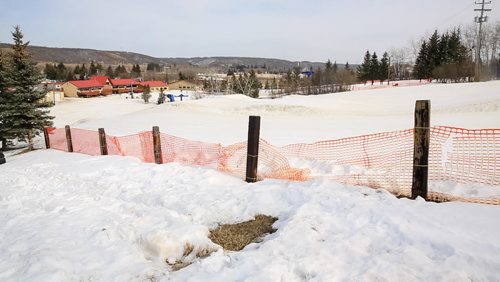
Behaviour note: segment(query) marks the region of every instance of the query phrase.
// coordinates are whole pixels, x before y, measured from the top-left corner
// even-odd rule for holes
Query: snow
[[[261,136],[275,146],[302,142],[311,143],[321,140],[327,140],[373,133],[405,129],[413,127],[413,116],[415,101],[419,99],[430,99],[432,110],[431,125],[443,125],[467,128],[500,128],[499,112],[500,108],[500,81],[483,83],[445,85],[441,84],[356,91],[313,96],[287,96],[281,99],[252,99],[243,95],[211,96],[202,99],[156,105],[156,97],[151,98],[151,104],[146,104],[140,99],[131,100],[116,96],[93,99],[69,99],[53,108],[52,113],[56,116],[55,123],[59,128],[67,124],[75,127],[94,130],[103,126],[108,134],[119,135],[135,134],[140,131],[149,130],[156,124],[162,132],[189,139],[226,144],[233,144],[246,139],[248,119],[248,115],[261,115]]]
[[[325,176],[332,171],[352,168],[331,167],[324,163],[303,161],[318,173],[307,183],[267,179],[250,185],[240,179],[208,168],[188,166],[172,163],[160,165],[142,163],[131,157],[107,156],[94,157],[51,150],[38,151],[7,157],[7,163],[0,167],[0,281],[292,281],[387,280],[452,280],[496,281],[500,275],[500,207],[453,202],[439,204],[418,200],[398,199],[386,191],[342,185]],[[52,109],[57,127],[68,124],[74,127],[93,129],[104,127],[108,134],[124,135],[160,126],[161,131],[189,139],[228,144],[245,140],[249,114],[262,115],[261,137],[276,145],[316,141],[384,131],[410,128],[413,124],[413,108],[416,99],[432,99],[432,124],[471,128],[500,128],[500,82],[436,85],[367,90],[316,96],[292,96],[271,100],[256,100],[240,95],[208,97],[159,105],[117,96],[92,99],[68,99]],[[208,239],[208,231],[219,224],[234,223],[252,219],[257,213],[279,217],[274,226],[279,231],[266,237],[262,243],[250,245],[240,252],[224,251]],[[498,195],[494,188],[475,184],[439,183],[443,189],[465,194],[482,193]],[[185,248],[189,243],[195,251],[207,250],[214,251],[208,258],[200,259],[191,254],[183,258]],[[168,264],[183,259],[194,263],[174,273]]]

